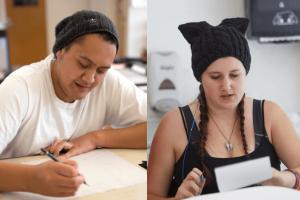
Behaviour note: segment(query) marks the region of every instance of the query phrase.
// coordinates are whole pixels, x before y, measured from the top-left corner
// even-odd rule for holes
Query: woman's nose
[[[222,81],[222,90],[226,91],[230,91],[232,86],[232,82],[231,81],[228,77],[224,77],[224,79]]]

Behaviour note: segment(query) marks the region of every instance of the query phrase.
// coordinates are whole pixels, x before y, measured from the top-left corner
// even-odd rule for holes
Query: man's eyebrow
[[[93,65],[94,65],[101,68],[109,68],[112,66],[98,66],[90,59],[84,56],[80,55],[79,57],[82,59],[86,60],[87,61]]]

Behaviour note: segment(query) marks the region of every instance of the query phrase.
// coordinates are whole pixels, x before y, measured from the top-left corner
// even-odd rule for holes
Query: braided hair
[[[207,126],[209,120],[208,113],[208,108],[204,90],[202,84],[201,84],[199,88],[200,92],[197,99],[198,99],[200,106],[199,108],[200,112],[200,120],[199,124],[200,134],[200,141],[196,141],[198,142],[198,146],[200,146],[199,152],[200,158],[200,163],[205,177],[206,177],[209,183],[212,179],[211,173],[207,167],[204,162],[204,158],[206,153],[205,147],[208,133]],[[248,153],[248,147],[245,135],[245,130],[244,126],[245,122],[244,109],[244,103],[245,93],[238,105],[237,109],[237,113],[239,116],[240,120],[240,129],[242,140],[244,151],[244,152],[247,156]]]

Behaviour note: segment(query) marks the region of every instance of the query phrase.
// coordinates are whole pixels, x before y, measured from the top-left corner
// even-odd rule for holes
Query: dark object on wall
[[[14,5],[17,6],[34,6],[38,4],[38,0],[14,0]]]
[[[250,20],[250,26],[248,34],[249,38],[257,38],[261,42],[287,42],[300,40],[300,0],[246,0],[246,13]]]

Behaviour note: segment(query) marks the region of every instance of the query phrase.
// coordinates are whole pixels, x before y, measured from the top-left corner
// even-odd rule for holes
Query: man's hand
[[[75,161],[70,160],[66,160],[61,162],[48,161],[38,165],[32,167],[31,174],[28,183],[28,187],[27,191],[44,195],[51,196],[61,197],[68,196],[74,196],[79,187],[84,181],[84,176],[80,175],[77,169],[77,165]]]
[[[93,133],[91,132],[92,133],[88,133],[70,141],[60,140],[55,140],[52,144],[52,145],[47,148],[50,152],[57,156],[63,151],[68,151],[63,155],[59,157],[63,158],[67,158],[80,154],[90,151],[96,148],[96,143],[95,138]]]

